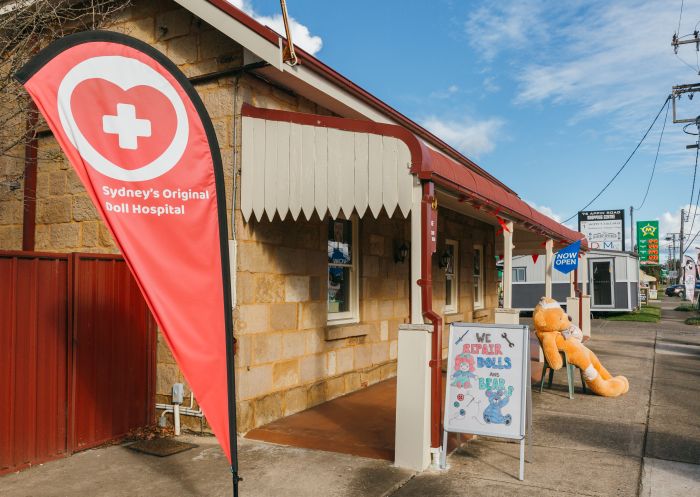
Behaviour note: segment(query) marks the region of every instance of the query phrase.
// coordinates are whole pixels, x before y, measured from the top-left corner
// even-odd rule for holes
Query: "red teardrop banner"
[[[118,33],[94,31],[64,37],[37,54],[16,76],[32,96],[124,256],[174,356],[232,465],[237,483],[232,321],[225,192],[220,152],[211,121],[197,93],[185,77],[169,59],[145,43]]]

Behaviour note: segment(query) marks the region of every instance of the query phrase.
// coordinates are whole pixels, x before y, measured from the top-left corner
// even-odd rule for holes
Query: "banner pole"
[[[234,342],[232,325],[230,329],[227,322],[226,331],[226,351],[228,394],[229,439],[231,458],[231,467],[233,491],[233,497],[239,497],[238,484],[241,479],[238,474],[237,424],[237,417],[235,399],[234,349]],[[229,307],[228,315],[232,312]]]
[[[226,203],[226,192],[223,174],[223,167],[217,138],[210,119],[202,120],[210,143],[214,168],[215,186],[217,194],[217,206],[219,230],[224,307],[224,323],[226,355],[228,420],[229,442],[230,449],[233,496],[238,497],[238,487],[241,480],[238,473],[237,422],[236,403],[235,372],[234,368],[235,342],[233,324],[233,305],[228,230],[228,223]],[[233,216],[235,216],[235,206],[233,206],[234,211]]]
[[[229,440],[231,459],[231,467],[233,491],[233,497],[239,497],[238,486],[241,479],[238,474],[237,423],[235,383],[234,358],[235,352],[235,341],[233,332],[232,305],[232,294],[230,268],[230,260],[228,246],[228,228],[225,198],[225,191],[220,156],[214,158],[214,169],[216,186],[221,256],[224,305],[227,383],[228,418]],[[210,121],[207,127],[207,133],[211,129],[211,143],[218,145]]]

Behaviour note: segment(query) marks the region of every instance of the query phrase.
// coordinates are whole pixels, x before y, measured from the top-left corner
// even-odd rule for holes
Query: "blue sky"
[[[692,45],[681,46],[679,54],[689,66],[675,56],[669,42],[679,23],[680,1],[474,1],[436,0],[429,2],[372,1],[360,0],[351,3],[288,0],[289,13],[295,20],[295,42],[341,73],[447,141],[517,191],[521,197],[559,220],[567,219],[592,199],[627,157],[653,119],[674,84],[698,82],[696,53]],[[662,232],[679,231],[680,209],[689,205],[695,153],[684,148],[696,139],[683,133],[681,125],[673,124],[669,115],[655,176],[647,202],[635,215],[636,220],[660,219]],[[590,209],[637,208],[642,201],[650,175],[664,115],[628,167]],[[230,0],[275,29],[279,24],[279,2],[258,0]],[[680,34],[692,33],[700,18],[700,2],[685,2]],[[700,115],[700,96],[695,101],[682,100],[678,109],[687,116]],[[700,230],[700,213],[694,231]]]

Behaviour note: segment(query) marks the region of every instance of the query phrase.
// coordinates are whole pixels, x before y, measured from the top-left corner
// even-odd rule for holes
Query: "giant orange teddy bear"
[[[602,365],[594,353],[581,343],[577,336],[578,329],[572,330],[572,323],[567,315],[555,300],[543,297],[535,308],[533,315],[534,326],[548,364],[555,370],[561,369],[563,362],[560,351],[566,352],[568,361],[580,369],[583,373],[587,387],[595,394],[607,397],[615,397],[627,392],[629,388],[629,381],[623,376],[612,376]]]

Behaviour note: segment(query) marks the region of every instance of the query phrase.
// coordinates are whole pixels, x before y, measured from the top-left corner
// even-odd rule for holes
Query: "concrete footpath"
[[[542,393],[533,392],[534,416],[533,444],[524,482],[517,481],[518,444],[478,438],[449,455],[447,472],[430,470],[419,474],[395,468],[389,462],[339,454],[275,445],[240,439],[241,496],[515,496],[700,496],[700,329],[682,324],[681,316],[670,310],[678,304],[675,299],[664,304],[664,319],[658,324],[594,321],[592,347],[612,374],[625,374],[630,381],[630,393],[613,400],[583,394],[578,382],[574,400],[567,399],[565,372],[555,373],[555,387]],[[219,447],[211,437],[183,437],[198,444],[198,448],[166,458],[141,455],[120,446],[97,449],[0,478],[0,497],[31,497],[87,496],[102,497],[135,496],[163,497],[231,495],[229,470]]]

